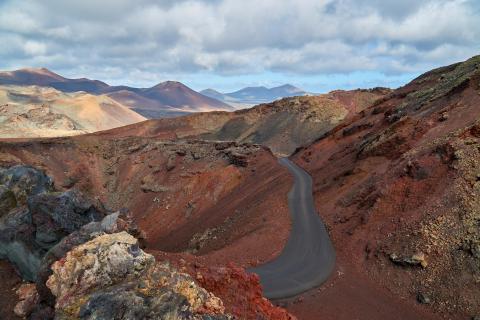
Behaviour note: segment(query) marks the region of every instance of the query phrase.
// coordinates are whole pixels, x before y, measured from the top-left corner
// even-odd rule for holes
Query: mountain
[[[105,130],[147,120],[142,116],[136,113],[125,106],[104,95],[94,95],[82,92],[72,93],[65,93],[49,87],[27,86],[0,86],[0,138],[50,137],[67,136]]]
[[[186,138],[191,139],[235,141],[239,143],[253,143],[268,146],[275,154],[283,156],[291,154],[296,148],[311,143],[343,121],[356,115],[377,100],[382,98],[391,91],[385,88],[373,88],[375,89],[346,91],[338,90],[327,94],[315,96],[305,96],[285,98],[274,102],[232,112],[197,113],[187,116],[171,119],[160,119],[113,130],[117,134],[121,136],[155,136],[163,139]]]
[[[287,97],[310,95],[303,90],[289,84],[284,85],[272,88],[267,88],[263,86],[255,87],[247,87],[237,91],[229,93],[221,93],[213,89],[207,89],[200,92],[205,95],[238,107],[245,107],[257,104],[271,102],[275,100]]]
[[[151,88],[142,90],[141,93],[143,96],[153,100],[160,101],[164,104],[189,112],[198,112],[203,111],[205,112],[215,110],[234,110],[229,105],[209,97],[202,95],[179,82],[173,81],[166,81]]]
[[[116,101],[133,109],[138,113],[150,118],[169,117],[201,111],[226,110],[232,110],[232,107],[225,103],[203,95],[178,82],[169,81],[161,83],[151,88],[136,88],[125,86],[111,86],[101,81],[84,78],[76,79],[69,79],[61,76],[45,68],[38,69],[32,68],[13,71],[8,71],[0,72],[0,85],[16,85],[20,86],[31,85],[51,87],[63,92],[75,92],[82,91],[97,95],[106,94]]]

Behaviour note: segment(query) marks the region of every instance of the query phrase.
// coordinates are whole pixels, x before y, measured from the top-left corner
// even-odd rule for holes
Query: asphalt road
[[[282,158],[278,161],[290,170],[294,177],[294,184],[288,195],[288,201],[292,222],[291,234],[281,254],[273,260],[263,265],[248,270],[259,275],[265,296],[272,299],[288,298],[320,285],[325,282],[335,267],[335,252],[326,229],[315,208],[312,193],[312,178],[308,173],[286,158]]]

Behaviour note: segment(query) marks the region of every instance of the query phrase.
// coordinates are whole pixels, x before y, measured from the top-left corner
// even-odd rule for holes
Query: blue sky
[[[54,0],[0,0],[0,69],[11,70],[26,67],[46,67],[67,77],[86,77],[105,81],[110,84],[124,84],[145,88],[166,80],[179,80],[195,89],[214,88],[224,92],[255,85],[275,86],[285,83],[291,83],[312,92],[379,86],[398,87],[424,72],[436,67],[463,60],[480,53],[480,0],[241,0],[136,0],[88,0],[76,1]]]

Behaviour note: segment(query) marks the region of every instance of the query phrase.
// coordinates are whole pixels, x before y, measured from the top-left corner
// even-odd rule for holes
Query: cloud
[[[480,7],[475,0],[255,0],[186,0],[178,1],[130,0],[80,1],[46,0],[29,0],[19,1],[7,0],[0,3],[0,60],[4,69],[26,66],[45,66],[72,76],[101,77],[106,80],[136,77],[143,82],[156,75],[171,75],[205,73],[227,76],[235,76],[248,74],[277,73],[294,75],[331,74],[344,74],[373,71],[385,74],[419,73],[432,67],[464,59],[479,52],[480,46]]]

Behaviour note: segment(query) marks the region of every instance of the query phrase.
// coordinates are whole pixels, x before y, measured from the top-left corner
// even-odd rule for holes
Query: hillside
[[[84,93],[77,93],[67,94],[48,87],[24,86],[0,86],[0,137],[8,138],[45,137],[76,135],[119,127],[146,120],[144,117],[104,95],[96,96]]]
[[[334,318],[346,318],[353,312],[364,314],[370,313],[370,318],[392,316],[387,301],[401,301],[420,311],[434,311],[436,319],[468,319],[480,314],[478,283],[480,276],[479,244],[480,234],[479,180],[480,110],[480,55],[464,62],[430,71],[397,90],[334,129],[310,146],[301,149],[292,157],[298,164],[310,172],[314,180],[314,193],[317,209],[328,226],[337,251],[338,274],[330,281],[332,287],[319,294],[313,291],[304,295],[301,302],[289,309],[301,319]],[[375,305],[383,300],[383,307],[366,309],[365,305]],[[330,301],[329,308],[323,306]],[[349,305],[348,311],[343,307]]]
[[[152,120],[142,124],[134,125],[118,130],[114,130],[114,134],[142,136],[153,136],[170,139],[185,138],[197,138],[209,140],[232,140],[242,143],[253,143],[266,145],[276,154],[287,155],[293,152],[297,147],[308,144],[316,139],[334,127],[343,120],[353,116],[390,91],[388,89],[377,88],[369,90],[335,91],[325,95],[287,98],[268,104],[259,105],[249,109],[227,112],[201,113],[173,119]]]
[[[138,113],[148,118],[172,117],[193,112],[220,110],[232,110],[232,107],[227,104],[203,95],[178,82],[172,81],[166,81],[150,88],[136,88],[125,86],[111,86],[101,81],[84,78],[76,79],[69,79],[61,76],[45,68],[38,69],[34,68],[27,68],[14,71],[6,71],[0,72],[0,85],[7,85],[28,86],[33,85],[51,87],[63,92],[68,93],[83,91],[95,95],[107,94],[113,99],[120,103],[132,109]]]

